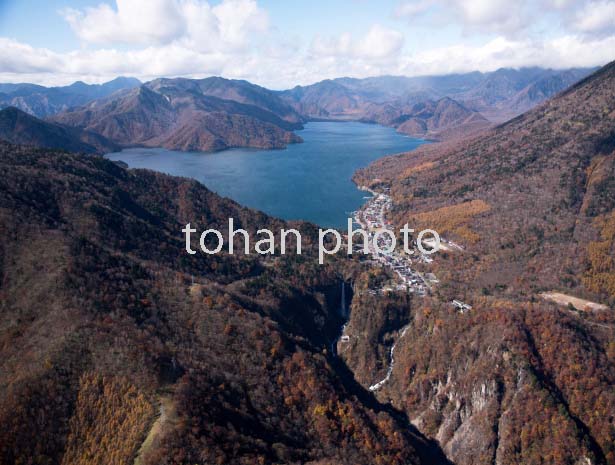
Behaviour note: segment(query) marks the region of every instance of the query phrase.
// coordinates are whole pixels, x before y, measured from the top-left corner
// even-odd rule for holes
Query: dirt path
[[[154,443],[154,441],[160,437],[165,425],[170,422],[175,421],[176,416],[175,413],[175,405],[170,397],[165,396],[160,398],[159,415],[152,425],[152,426],[146,438],[142,444],[134,461],[134,465],[142,465],[144,456],[151,448]]]

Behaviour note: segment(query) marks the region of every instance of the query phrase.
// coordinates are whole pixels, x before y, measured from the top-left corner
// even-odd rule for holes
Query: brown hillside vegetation
[[[2,144],[0,148],[0,296],[0,464],[132,464],[156,417],[159,399],[173,391],[174,421],[166,423],[141,459],[147,465],[211,463],[224,464],[286,463],[375,464],[442,463],[442,454],[411,427],[402,413],[382,405],[356,384],[331,356],[329,348],[342,322],[338,314],[343,269],[335,263],[319,267],[309,240],[314,234],[314,226],[294,224],[304,232],[304,254],[269,257],[221,254],[188,256],[180,230],[187,222],[226,231],[229,216],[255,236],[257,227],[277,230],[286,224],[217,196],[196,182],[145,171],[128,171],[102,158],[23,148]]]
[[[579,286],[587,266],[588,243],[600,239],[600,218],[614,210],[615,137],[613,131],[615,123],[615,65],[609,65],[559,97],[493,130],[485,136],[471,138],[456,143],[434,144],[403,155],[382,159],[356,175],[359,184],[368,184],[375,179],[389,183],[395,203],[393,215],[396,223],[403,224],[410,215],[433,214],[438,209],[480,200],[490,205],[490,210],[477,216],[467,225],[482,238],[471,250],[481,261],[458,276],[459,281],[477,283],[497,276],[501,269],[514,274],[503,277],[508,281],[516,279],[523,281],[525,287],[575,288]],[[428,169],[412,173],[412,168],[428,163],[435,164]],[[451,238],[463,243],[463,236],[452,233]],[[499,267],[504,260],[510,267]]]
[[[427,211],[412,215],[408,218],[407,223],[414,225],[416,229],[420,229],[429,227],[436,230],[438,233],[446,235],[452,234],[459,237],[467,243],[472,243],[477,242],[480,238],[467,225],[475,216],[490,211],[490,205],[482,200],[472,200],[467,202],[440,208],[433,211]]]
[[[119,146],[111,142],[98,134],[56,124],[45,122],[14,107],[8,107],[0,111],[0,140],[15,144],[28,145],[52,149],[59,149],[76,152],[93,153],[106,153],[117,150]]]
[[[291,131],[301,128],[300,117],[272,92],[243,81],[225,81],[213,86],[211,78],[201,80],[179,79],[161,79],[152,81],[137,88],[124,91],[53,116],[50,120],[64,125],[97,133],[122,146],[164,147],[170,149],[189,151],[201,151],[220,150],[231,147],[282,148],[291,143],[301,142],[301,138]]]
[[[135,452],[135,447],[143,439],[145,430],[153,413],[151,402],[128,381],[86,373],[80,379],[78,395],[74,414],[69,423],[70,431],[62,464],[67,465],[87,463],[91,464],[118,465],[131,462]]]
[[[415,425],[430,437],[436,438],[455,464],[615,464],[615,296],[613,285],[615,187],[615,63],[611,64],[552,100],[480,137],[422,147],[416,151],[379,160],[354,177],[359,185],[390,186],[393,199],[392,217],[397,227],[409,220],[442,228],[444,236],[466,247],[461,253],[439,253],[429,269],[441,280],[428,299],[389,303],[382,308],[386,315],[374,320],[373,314],[381,309],[368,299],[355,299],[349,328],[367,338],[358,338],[343,355],[353,369],[369,370],[357,379],[366,387],[379,378],[373,371],[389,364],[389,347],[397,340],[392,378],[378,393],[379,398],[405,410]],[[539,293],[555,291],[608,305],[582,312],[544,301]],[[450,302],[457,298],[474,306],[467,314],[458,313]],[[407,323],[408,327],[402,339],[396,331]]]
[[[314,255],[315,226],[296,222],[304,238],[304,255],[268,256],[185,254],[181,229],[188,221],[200,231],[208,227],[226,231],[229,216],[254,237],[260,227],[275,231],[290,225],[217,196],[196,182],[141,170],[126,170],[108,160],[0,143],[0,464],[46,465],[108,463],[157,465],[232,464],[414,464],[501,465],[615,465],[615,297],[612,292],[615,197],[615,66],[611,64],[555,99],[485,134],[426,147],[377,162],[356,176],[362,185],[391,187],[395,227],[410,221],[442,229],[443,235],[462,244],[465,249],[437,255],[433,265],[419,265],[440,279],[429,296],[367,293],[391,279],[391,270],[340,257],[320,267]],[[189,81],[164,88],[127,91],[118,111],[99,119],[95,110],[83,108],[70,116],[79,125],[99,125],[117,137],[158,137],[143,131],[169,128]],[[243,102],[231,106],[250,120],[255,114],[291,128],[295,114],[278,101],[261,101],[262,91],[237,85]],[[341,329],[340,287],[344,281],[353,281],[347,344],[336,358],[330,349]],[[606,304],[609,310],[579,311],[542,300],[541,293],[556,291]],[[229,96],[212,81],[190,105],[229,106],[218,95]],[[164,401],[173,404],[173,420],[160,424],[158,433],[143,447]],[[201,140],[188,124],[173,142],[215,143],[214,135]],[[366,388],[383,379],[391,365],[393,344],[395,361],[389,380],[372,394]],[[450,303],[455,298],[473,305],[462,315]],[[278,116],[258,106],[274,104]]]
[[[600,233],[600,238],[589,243],[588,248],[589,267],[583,279],[586,286],[592,291],[599,293],[605,293],[611,296],[615,296],[615,211],[606,215],[602,215],[597,218],[595,223]]]

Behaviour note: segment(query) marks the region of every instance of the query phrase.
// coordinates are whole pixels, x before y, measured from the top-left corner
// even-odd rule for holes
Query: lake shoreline
[[[126,162],[130,168],[144,168],[172,175],[196,179],[217,194],[231,199],[242,205],[288,221],[303,220],[325,227],[345,229],[349,217],[364,204],[364,191],[360,190],[352,179],[356,171],[385,156],[414,149],[427,142],[397,133],[394,129],[374,124],[351,122],[309,122],[301,132],[304,143],[290,145],[284,149],[263,150],[254,148],[240,149],[229,149],[219,152],[181,152],[164,149],[132,148],[105,155],[109,160]]]

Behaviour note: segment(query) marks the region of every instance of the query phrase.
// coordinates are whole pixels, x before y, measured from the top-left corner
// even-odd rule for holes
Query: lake
[[[233,149],[213,153],[181,152],[162,149],[133,148],[106,155],[109,159],[123,161],[133,168],[146,168],[174,175],[195,178],[211,190],[249,207],[261,210],[271,215],[285,219],[300,219],[310,221],[324,227],[346,228],[347,218],[365,202],[366,193],[358,189],[350,179],[356,170],[385,155],[411,150],[426,142],[397,133],[394,129],[376,125],[351,122],[310,122],[305,125],[305,129],[297,132],[305,141],[300,144],[292,144],[281,150]]]

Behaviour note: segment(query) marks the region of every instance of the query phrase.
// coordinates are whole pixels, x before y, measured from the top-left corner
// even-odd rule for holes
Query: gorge
[[[234,149],[218,153],[176,152],[155,148],[134,148],[102,157],[0,143],[0,223],[1,319],[1,333],[0,452],[1,463],[105,464],[111,447],[115,463],[131,463],[138,452],[140,463],[260,463],[470,465],[614,464],[615,344],[613,340],[615,203],[613,122],[615,67],[613,63],[537,108],[494,129],[453,143],[423,144],[384,127],[353,122],[302,122],[305,143],[274,151]],[[191,177],[226,195],[269,212],[267,204],[290,207],[274,215],[335,226],[364,201],[364,193],[350,184],[353,171],[368,164],[354,175],[355,182],[375,192],[369,222],[386,223],[432,227],[458,243],[431,263],[413,263],[435,286],[428,292],[411,292],[390,286],[396,275],[389,267],[353,257],[333,257],[318,265],[314,224],[277,219],[219,196]],[[192,221],[223,231],[230,216],[252,236],[258,228],[305,230],[303,255],[270,256],[215,254],[195,261],[184,253],[178,226]],[[66,130],[68,120],[45,127],[9,108],[4,127],[39,127],[37,134],[76,136]],[[583,311],[544,301],[541,292],[555,290],[603,303],[600,307]],[[167,402],[174,416],[150,447],[142,447]],[[137,92],[141,103],[163,104],[152,89]],[[99,122],[85,109],[71,115]],[[117,126],[109,125],[106,133],[115,138]],[[351,188],[330,191],[344,182]]]

